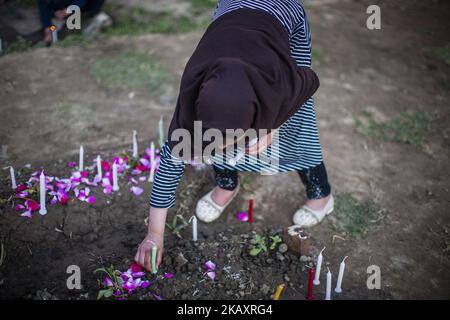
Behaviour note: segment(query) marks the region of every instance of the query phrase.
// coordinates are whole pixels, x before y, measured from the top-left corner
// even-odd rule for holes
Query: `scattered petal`
[[[111,287],[114,285],[112,281],[109,277],[104,277],[104,278],[103,282],[104,286]]]
[[[207,275],[211,280],[215,280],[216,274],[214,271],[210,271],[206,273]]]
[[[137,186],[132,186],[130,190],[134,195],[139,196],[143,193],[144,190],[141,188]]]
[[[209,262],[208,260],[205,264],[205,268],[208,270],[206,271],[210,271],[215,270],[216,266],[210,259]]]
[[[69,161],[68,163],[67,161],[67,166],[70,167],[75,167],[76,165],[76,163],[71,161]]]
[[[246,212],[241,212],[243,211],[237,213],[237,219],[242,222],[248,221],[248,213]]]
[[[143,281],[140,283],[140,287],[145,289],[145,288],[149,287],[150,283],[148,280],[144,280],[146,281]]]

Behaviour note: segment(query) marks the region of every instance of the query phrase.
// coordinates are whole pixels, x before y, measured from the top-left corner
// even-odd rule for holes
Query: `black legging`
[[[328,178],[326,169],[324,163],[322,163],[312,168],[300,170],[297,171],[306,189],[307,199],[319,199],[328,196],[331,192],[331,188],[328,182]],[[217,185],[221,188],[232,191],[238,186],[238,171],[234,170],[223,169],[213,166],[215,173],[215,180]]]

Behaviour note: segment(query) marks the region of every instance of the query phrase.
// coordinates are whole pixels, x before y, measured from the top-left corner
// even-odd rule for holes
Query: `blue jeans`
[[[43,28],[49,28],[52,24],[51,19],[55,17],[54,15],[56,11],[64,9],[71,5],[75,5],[79,6],[82,11],[87,11],[90,16],[94,16],[100,13],[104,0],[38,0],[38,6],[39,14],[41,22]]]

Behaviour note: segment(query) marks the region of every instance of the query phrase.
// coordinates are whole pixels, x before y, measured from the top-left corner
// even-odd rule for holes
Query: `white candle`
[[[320,283],[320,278],[319,280],[320,274],[322,261],[323,257],[322,253],[325,249],[325,246],[320,252],[318,258],[317,257],[317,262],[315,272],[315,277],[313,283],[315,285],[319,285]]]
[[[162,148],[164,144],[164,129],[163,118],[162,115],[159,121],[159,138],[160,148]]]
[[[193,215],[192,222],[192,231],[193,241],[197,241],[198,236],[197,229],[197,218],[194,216]]]
[[[84,150],[83,145],[80,146],[79,157],[79,170],[80,172],[84,170]]]
[[[151,142],[150,151],[150,162],[151,164],[155,162],[155,147],[154,142]]]
[[[52,43],[56,43],[58,40],[58,36],[57,31],[58,33],[56,26],[52,26],[51,30],[52,32]]]
[[[118,177],[117,166],[115,162],[113,165],[113,191],[118,191],[119,189],[118,181]]]
[[[137,131],[135,130],[133,130],[133,156],[134,158],[138,158],[138,150],[137,135]]]
[[[41,215],[45,215],[47,213],[46,206],[46,202],[45,204],[46,198],[46,189],[45,176],[43,170],[40,175],[40,208],[39,212]]]
[[[97,164],[97,167],[98,175],[101,179],[102,177],[102,166],[101,159],[100,155],[98,155],[96,160]]]
[[[331,287],[332,275],[329,269],[328,270],[327,274],[326,289],[326,293],[325,300],[331,300]]]
[[[342,291],[342,284],[343,276],[345,268],[345,260],[347,259],[347,255],[342,261],[340,265],[338,276],[337,283],[335,290],[336,293],[341,293]]]
[[[151,164],[151,166],[150,175],[148,180],[149,182],[153,182],[154,180],[154,176],[156,167],[156,163],[154,160]]]
[[[11,186],[13,190],[16,190],[17,186],[15,176],[14,168],[11,166],[10,168],[10,172]]]

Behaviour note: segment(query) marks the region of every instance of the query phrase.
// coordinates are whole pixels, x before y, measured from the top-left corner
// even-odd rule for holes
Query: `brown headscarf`
[[[185,68],[181,81],[177,106],[169,128],[169,139],[171,148],[176,143],[170,140],[172,132],[179,127],[189,130],[193,135],[194,121],[203,121],[203,129],[216,128],[225,133],[225,129],[241,129],[246,130],[250,128],[271,130],[279,127],[287,120],[312,96],[319,86],[319,78],[310,68],[297,66],[291,55],[287,31],[274,16],[261,10],[249,9],[238,9],[223,15],[211,23]]]

